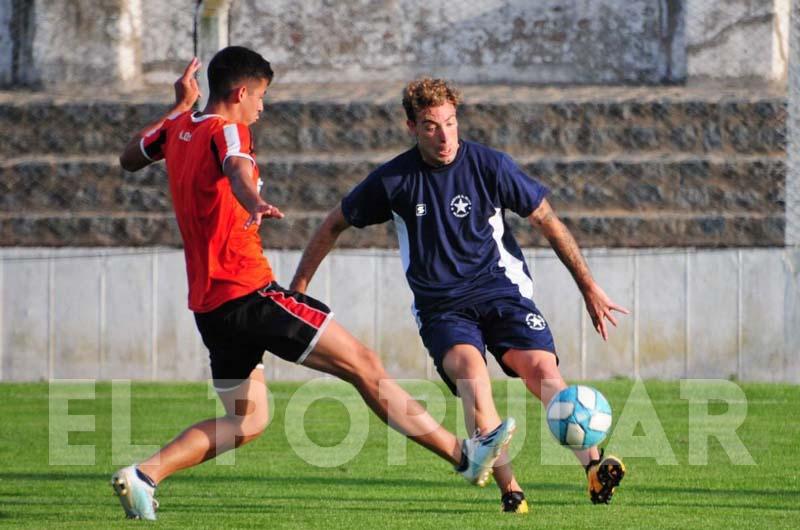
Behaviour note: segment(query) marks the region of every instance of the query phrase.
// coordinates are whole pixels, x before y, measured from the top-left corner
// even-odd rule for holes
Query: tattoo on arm
[[[565,225],[560,220],[556,219],[553,223],[554,227],[550,235],[546,234],[545,235],[556,253],[572,275],[581,290],[591,282],[591,273],[587,264],[581,253],[576,241]]]
[[[569,230],[550,207],[547,201],[543,201],[539,208],[531,215],[531,222],[540,228],[543,235],[548,241],[562,262],[570,272],[580,289],[582,289],[590,284],[592,280],[591,272],[585,260],[575,239]]]

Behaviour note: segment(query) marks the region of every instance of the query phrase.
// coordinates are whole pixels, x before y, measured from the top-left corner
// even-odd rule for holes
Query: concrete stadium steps
[[[772,89],[741,90],[653,88],[537,89],[526,87],[465,87],[465,102],[460,111],[460,125],[463,136],[515,154],[544,156],[634,154],[672,152],[699,154],[779,154],[785,151],[785,97]],[[308,87],[274,87],[262,121],[253,127],[259,152],[332,153],[355,153],[376,149],[399,150],[409,145],[399,101],[400,87],[351,89],[312,85]],[[9,131],[0,145],[0,155],[7,158],[42,153],[70,155],[117,154],[131,134],[163,113],[169,102],[159,97],[133,96],[97,99],[97,95],[49,100],[43,96],[0,93],[0,130]]]
[[[510,152],[526,170],[551,188],[553,204],[584,246],[765,246],[784,244],[786,117],[785,95],[773,88],[666,87],[602,87],[546,88],[514,86],[465,86],[460,114],[461,136]],[[140,245],[179,245],[162,163],[132,175],[119,169],[116,157],[131,134],[164,112],[169,101],[151,94],[54,97],[36,93],[0,92],[0,128],[5,134],[0,146],[0,245],[111,246]],[[268,247],[300,249],[326,212],[373,168],[409,147],[397,84],[277,85],[268,91],[268,107],[262,121],[254,127],[258,156],[267,187],[264,195],[291,215],[282,222],[270,222],[263,228]],[[340,243],[350,247],[396,247],[391,225],[360,231],[349,231]],[[529,230],[519,230],[522,245],[545,245]]]
[[[632,214],[662,210],[695,213],[724,212],[781,213],[784,208],[785,161],[778,157],[742,156],[726,157],[660,156],[612,157],[516,158],[523,170],[550,188],[552,202],[556,208],[597,212],[617,211]],[[43,155],[0,161],[0,212],[22,211],[30,213],[63,209],[71,211],[168,212],[171,206],[164,165],[156,164],[136,173],[129,173],[119,167],[116,157],[56,157]],[[280,154],[260,157],[260,171],[265,184],[264,196],[281,207],[299,210],[327,210],[380,164],[397,153],[391,152],[369,152],[358,155],[323,156],[314,157]]]
[[[657,155],[653,156],[604,157],[520,158],[521,167],[550,187],[553,205],[583,246],[781,246],[784,235],[784,202],[785,160],[772,156],[697,157]],[[0,245],[103,246],[123,241],[136,245],[180,245],[180,239],[172,213],[163,164],[154,165],[139,173],[123,172],[114,156],[60,157],[50,155],[17,158],[0,163]],[[266,245],[275,248],[300,249],[329,209],[373,168],[394,154],[383,150],[352,155],[319,155],[277,154],[261,157],[266,197],[287,212],[287,220],[266,222],[263,229]],[[340,244],[345,247],[396,247],[392,225],[347,231]],[[509,214],[509,223],[517,225],[520,244],[536,246],[547,244],[535,232],[524,229],[524,221]]]
[[[561,210],[559,216],[570,229],[582,247],[629,247],[633,248],[656,247],[774,247],[783,245],[786,220],[782,214],[744,213],[735,214],[723,213],[697,214],[671,211],[633,215],[625,213],[596,213]],[[0,246],[46,247],[95,246],[119,246],[122,241],[127,245],[140,246],[160,245],[178,247],[182,245],[176,223],[171,213],[150,214],[141,212],[113,213],[106,212],[21,214],[0,212]],[[266,221],[260,230],[266,248],[298,249],[303,247],[327,212],[285,210],[287,217],[279,221]],[[338,240],[338,248],[396,248],[398,243],[391,223],[360,230],[349,230]],[[546,241],[521,220],[510,215],[508,219],[520,245],[527,247],[547,246]]]

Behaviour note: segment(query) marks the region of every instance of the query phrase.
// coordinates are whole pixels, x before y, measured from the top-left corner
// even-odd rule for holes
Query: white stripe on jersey
[[[410,264],[410,249],[407,225],[405,223],[402,217],[392,210],[400,251],[401,261],[403,266],[404,272],[408,271]],[[421,327],[421,321],[419,318],[419,314],[414,301],[412,301],[411,312],[414,317],[418,327]]]
[[[144,144],[145,137],[141,137],[139,144],[140,150],[142,154],[147,160],[151,162],[155,162],[147,153]]]
[[[200,115],[197,113],[193,113],[191,116],[191,121],[194,123],[199,123],[207,119],[214,118],[222,118],[222,116],[217,114],[206,114]]]
[[[505,274],[512,283],[518,286],[521,295],[528,299],[532,299],[533,293],[533,283],[531,279],[524,271],[524,263],[507,251],[502,242],[502,238],[504,234],[504,227],[501,209],[495,208],[495,214],[489,219],[489,223],[493,230],[493,238],[497,246],[500,257],[498,264],[504,268]]]
[[[408,231],[406,224],[402,217],[392,210],[401,256],[401,259],[404,271],[407,273],[410,265],[410,249]]]
[[[249,154],[241,152],[241,141],[239,135],[237,124],[228,124],[223,127],[223,131],[226,144],[226,152],[223,161],[223,167],[228,158],[233,157],[240,157],[250,160],[253,165],[255,165],[255,161]]]
[[[223,127],[223,130],[226,143],[226,156],[237,154],[241,152],[241,142],[239,136],[237,124],[228,124]]]

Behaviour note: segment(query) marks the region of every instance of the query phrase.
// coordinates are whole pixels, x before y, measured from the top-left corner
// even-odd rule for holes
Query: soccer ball
[[[596,445],[604,440],[610,428],[612,421],[612,412],[609,404],[605,397],[596,389],[580,385],[572,385],[562,390],[551,400],[546,410],[548,426],[558,442],[573,449],[585,449]]]

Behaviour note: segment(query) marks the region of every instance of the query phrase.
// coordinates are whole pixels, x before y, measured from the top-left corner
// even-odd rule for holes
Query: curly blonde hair
[[[439,106],[448,102],[457,107],[461,100],[461,95],[459,91],[454,88],[449,86],[445,80],[425,77],[411,82],[404,88],[402,103],[408,118],[412,122],[416,121],[416,113],[429,107]]]

